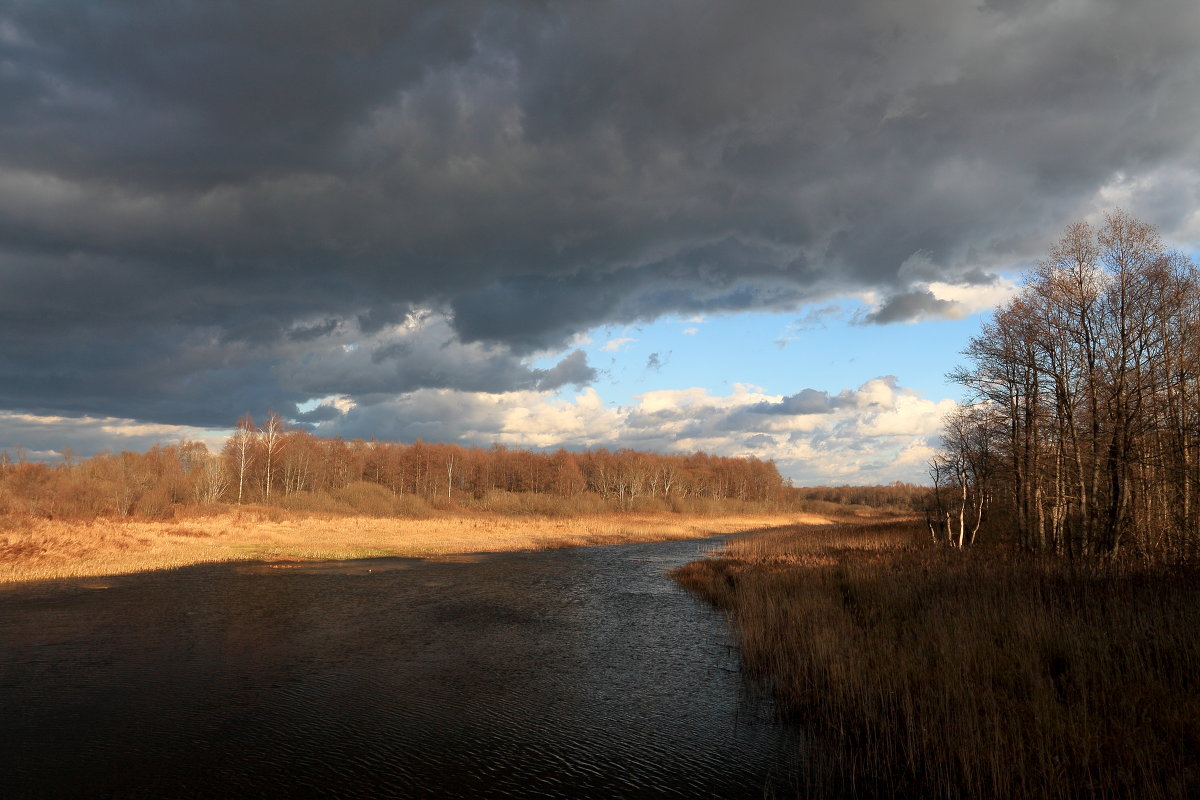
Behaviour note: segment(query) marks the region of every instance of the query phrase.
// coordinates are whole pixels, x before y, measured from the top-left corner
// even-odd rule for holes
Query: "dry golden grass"
[[[821,516],[798,514],[765,514],[694,517],[667,513],[649,514],[628,513],[570,517],[507,516],[483,514],[446,514],[423,519],[305,515],[276,508],[247,508],[236,511],[166,522],[107,520],[75,521],[0,517],[0,583],[60,578],[121,574],[208,562],[254,560],[341,559],[383,556],[436,557],[457,554],[690,538],[803,522],[821,522]]]
[[[885,523],[767,531],[734,538],[724,556],[684,566],[675,576],[683,584],[728,610],[738,632],[744,666],[771,686],[783,707],[813,733],[809,774],[813,796],[1069,798],[1183,798],[1200,796],[1200,578],[1196,571],[1124,564],[1074,564],[1018,558],[1000,551],[962,553],[915,544],[922,538],[919,524]]]

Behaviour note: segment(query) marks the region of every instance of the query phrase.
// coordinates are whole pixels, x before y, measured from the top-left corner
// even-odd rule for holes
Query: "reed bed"
[[[896,522],[768,531],[735,538],[721,556],[688,565],[675,574],[681,583],[728,610],[739,636],[745,668],[774,692],[783,710],[810,730],[808,794],[820,797],[1186,798],[1200,796],[1200,582],[1196,571],[1128,564],[1073,564],[1017,558],[1002,551],[960,553],[914,544],[921,532],[915,523]]]
[[[209,562],[255,560],[339,559],[386,556],[438,557],[454,554],[692,538],[820,519],[805,514],[747,514],[720,516],[626,513],[557,517],[480,514],[441,514],[418,519],[370,516],[313,515],[272,507],[258,507],[162,522],[111,519],[53,520],[0,515],[0,583],[129,573]]]

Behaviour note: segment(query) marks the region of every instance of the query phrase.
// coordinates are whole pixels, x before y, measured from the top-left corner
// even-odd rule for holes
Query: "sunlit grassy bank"
[[[577,545],[690,538],[788,524],[799,520],[820,521],[815,515],[770,513],[703,516],[665,513],[630,513],[568,516],[507,515],[483,513],[440,513],[424,518],[345,516],[290,511],[275,507],[250,507],[172,521],[96,520],[52,520],[0,515],[0,582],[119,574],[208,562],[239,560],[335,559],[390,555],[427,557],[476,552],[551,548]]]
[[[770,531],[734,538],[725,557],[689,564],[675,575],[683,584],[728,610],[739,634],[746,669],[771,685],[785,710],[812,730],[811,787],[813,796],[1070,798],[1077,797],[1200,797],[1200,573],[1129,565],[1082,566],[1011,558],[999,551],[960,553],[920,546],[918,525],[896,522]]]

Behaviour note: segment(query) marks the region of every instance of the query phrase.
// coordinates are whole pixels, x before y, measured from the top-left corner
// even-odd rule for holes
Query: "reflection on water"
[[[763,797],[789,787],[798,743],[742,681],[724,621],[666,579],[664,570],[699,556],[712,541],[640,544],[486,556],[475,562],[421,562],[399,559],[301,564],[287,570],[260,565],[217,565],[130,577],[47,584],[0,591],[0,797],[76,797],[330,796],[335,797],[568,797],[591,796]]]

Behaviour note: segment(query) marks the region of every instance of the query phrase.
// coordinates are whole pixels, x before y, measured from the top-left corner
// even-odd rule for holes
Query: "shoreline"
[[[225,513],[163,521],[119,520],[51,520],[0,517],[0,587],[58,579],[114,576],[210,563],[241,561],[266,562],[394,557],[433,558],[467,554],[696,538],[801,524],[831,524],[829,517],[801,512],[705,516],[664,513],[615,513],[562,517],[448,513],[427,518],[304,515],[269,507],[245,507]]]

